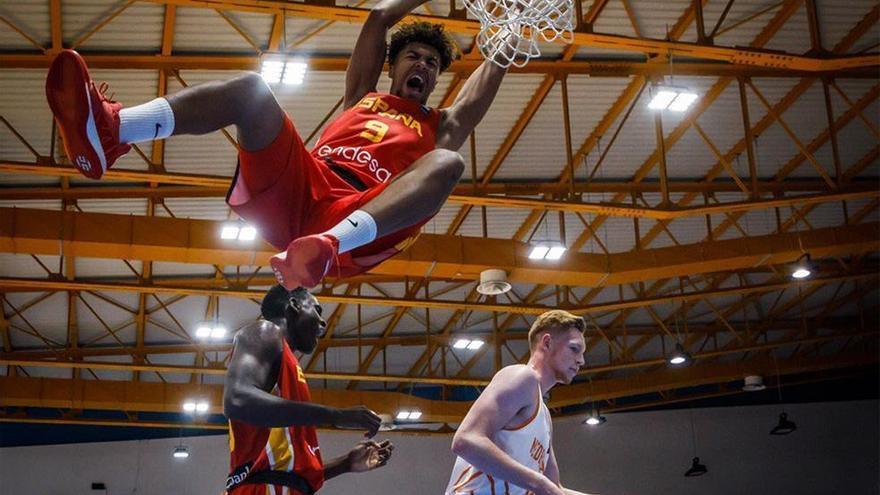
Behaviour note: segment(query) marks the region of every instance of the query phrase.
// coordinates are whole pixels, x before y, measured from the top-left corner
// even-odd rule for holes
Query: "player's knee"
[[[236,101],[245,106],[250,110],[270,104],[276,104],[274,97],[270,88],[260,74],[253,72],[246,72],[231,81],[236,97]]]
[[[464,158],[457,152],[443,149],[439,149],[432,152],[435,156],[433,171],[437,179],[453,184],[457,183],[464,172],[465,167]]]
[[[236,125],[241,129],[259,129],[267,118],[278,113],[279,106],[269,86],[259,74],[254,72],[247,72],[230,81],[234,97],[229,99],[229,104],[237,105],[234,113],[238,116],[235,121]]]

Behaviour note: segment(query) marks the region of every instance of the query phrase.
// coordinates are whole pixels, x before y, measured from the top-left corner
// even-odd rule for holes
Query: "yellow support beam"
[[[777,68],[781,67],[810,71],[823,71],[880,65],[880,57],[875,54],[828,58],[816,58],[752,49],[734,48],[605,34],[582,32],[574,32],[573,45],[597,47],[611,50],[652,54],[667,54],[678,57],[687,57],[748,65]],[[288,16],[360,24],[365,22],[369,14],[369,9],[325,5],[318,2],[290,2],[278,0],[147,0],[154,3],[169,4],[186,7],[261,13],[275,15],[282,13]],[[405,19],[409,21],[419,20],[442,24],[447,31],[475,36],[479,33],[480,25],[478,21],[461,18],[412,14]]]
[[[211,414],[222,414],[223,386],[204,384],[136,382],[57,379],[56,378],[0,377],[0,407],[33,407],[67,409],[114,410],[145,412],[179,413],[183,402],[194,397],[203,398],[209,402]],[[799,357],[775,362],[767,356],[731,363],[698,364],[685,369],[663,370],[648,374],[644,373],[554,388],[549,403],[550,408],[582,404],[590,400],[606,400],[666,390],[739,380],[750,374],[772,375],[777,373],[785,375],[836,369],[876,365],[879,357],[875,354],[862,351],[840,355],[813,358]],[[336,407],[364,405],[379,413],[394,415],[401,408],[419,408],[423,413],[423,422],[459,423],[470,407],[470,402],[434,401],[394,392],[323,389],[312,388],[313,402]]]
[[[0,291],[17,292],[87,291],[94,292],[114,291],[142,293],[171,293],[182,295],[243,298],[257,300],[266,293],[262,290],[203,288],[150,284],[134,284],[16,278],[0,278]],[[741,286],[729,288],[650,297],[642,297],[621,301],[580,306],[560,306],[574,314],[591,314],[612,312],[673,302],[691,301],[728,296],[740,296],[755,293],[771,292],[799,286],[811,286],[853,280],[877,278],[878,272],[861,272],[850,274],[776,283]],[[499,312],[520,315],[539,315],[550,309],[560,308],[559,305],[549,306],[522,303],[506,304],[429,299],[401,298],[347,295],[328,292],[314,295],[325,303],[356,304],[396,307],[402,310],[406,308],[429,308],[459,311],[466,310],[485,312]],[[387,336],[381,338],[381,344],[391,344],[395,342]]]
[[[530,245],[512,240],[423,234],[412,247],[372,270],[372,274],[421,277],[430,271],[433,278],[476,280],[483,269],[504,268],[512,282],[586,286],[612,285],[663,278],[754,267],[763,264],[781,264],[794,261],[806,250],[814,259],[880,251],[880,222],[819,229],[807,232],[766,235],[614,254],[568,253],[559,263],[528,259]],[[276,250],[264,241],[245,246],[219,239],[222,222],[215,221],[12,208],[0,208],[0,252],[57,255],[220,265],[265,266]]]
[[[134,70],[207,70],[230,71],[260,71],[261,60],[258,55],[219,54],[205,55],[161,54],[146,54],[139,52],[105,54],[84,52],[84,56],[92,69]],[[668,73],[668,67],[662,64],[622,59],[576,59],[572,60],[534,60],[524,67],[510,67],[510,73],[563,75],[574,74],[589,75],[593,77],[627,77],[636,75],[658,77]],[[698,61],[676,61],[676,75],[744,77],[804,77],[817,75],[814,71],[779,67],[763,67],[745,64]],[[52,61],[54,54],[0,53],[0,68],[46,69]],[[309,70],[321,72],[345,72],[350,58],[343,56],[313,54],[308,58]],[[839,78],[875,78],[875,67],[856,67],[847,69],[824,71],[823,75]],[[463,58],[452,62],[447,72],[466,77],[477,68],[483,60],[476,58]]]

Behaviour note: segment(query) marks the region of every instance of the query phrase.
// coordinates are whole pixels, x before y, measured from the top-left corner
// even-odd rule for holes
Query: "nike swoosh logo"
[[[352,226],[356,228],[357,227],[359,223],[354,221],[350,219],[347,219]]]
[[[156,127],[154,135],[154,140],[156,139],[162,126],[161,125],[160,123],[156,123],[155,125]]]

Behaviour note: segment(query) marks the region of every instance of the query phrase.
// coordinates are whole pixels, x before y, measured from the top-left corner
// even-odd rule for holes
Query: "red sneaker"
[[[286,250],[271,257],[270,265],[279,283],[288,290],[292,290],[300,286],[310,288],[319,284],[334,263],[338,252],[338,240],[329,235],[317,234],[294,239],[288,246]]]
[[[122,105],[109,99],[104,95],[106,84],[102,84],[99,90],[89,76],[88,69],[82,57],[74,50],[64,50],[52,61],[46,81],[46,96],[62,136],[66,153],[71,162],[84,176],[98,180],[112,165],[118,157],[128,152],[132,146],[119,142],[119,111]]]

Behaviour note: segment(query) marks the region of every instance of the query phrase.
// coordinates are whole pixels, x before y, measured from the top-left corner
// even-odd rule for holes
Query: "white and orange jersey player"
[[[527,364],[508,366],[499,371],[468,412],[453,439],[452,450],[457,456],[445,495],[584,495],[561,487],[558,467],[552,445],[552,424],[549,410],[541,398],[557,383],[570,383],[584,363],[585,342],[583,335],[585,324],[582,318],[560,310],[553,310],[540,315],[529,330],[530,359]]]

